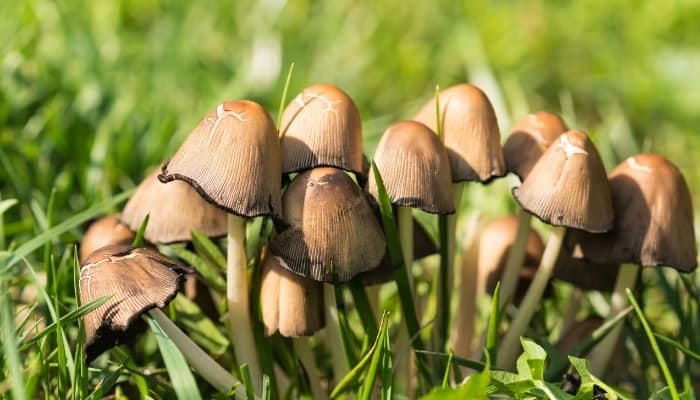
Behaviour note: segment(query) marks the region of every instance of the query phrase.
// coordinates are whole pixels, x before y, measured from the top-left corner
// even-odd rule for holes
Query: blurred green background
[[[344,88],[356,101],[364,121],[367,151],[370,155],[382,131],[393,121],[410,117],[433,92],[436,83],[443,87],[468,80],[486,89],[498,111],[504,140],[511,125],[529,110],[546,110],[563,113],[570,125],[591,133],[610,169],[621,159],[642,150],[665,154],[683,170],[697,199],[700,174],[694,163],[700,148],[700,72],[700,1],[594,1],[581,2],[439,1],[384,0],[379,2],[333,1],[191,2],[162,0],[72,1],[25,0],[0,2],[0,190],[3,198],[18,197],[25,205],[42,206],[55,184],[60,215],[82,209],[96,199],[134,185],[153,167],[169,156],[205,113],[224,99],[251,98],[263,103],[275,118],[289,63],[296,62],[289,96],[316,82],[332,82]],[[30,207],[19,207],[7,216],[6,235],[31,230]]]

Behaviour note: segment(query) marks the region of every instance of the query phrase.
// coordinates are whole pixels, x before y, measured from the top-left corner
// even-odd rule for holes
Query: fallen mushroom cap
[[[505,172],[504,160],[500,140],[500,134],[494,110],[486,95],[476,86],[468,84],[460,84],[442,91],[439,96],[443,138],[445,146],[448,150],[453,182],[469,181],[478,181],[486,183],[494,178],[503,176]],[[437,132],[436,101],[434,96],[419,112],[413,119],[421,122]]]
[[[551,225],[568,227],[593,232],[606,232],[613,227],[613,211],[610,190],[603,163],[597,151],[586,134],[580,131],[568,131],[560,136],[558,140],[550,146],[538,161],[520,187],[513,189],[514,197],[523,209]]]
[[[253,217],[267,215],[279,217],[281,200],[281,150],[274,123],[261,105],[251,101],[241,100],[224,102],[211,111],[190,134],[169,162],[164,165],[159,179],[164,183],[177,179],[185,181],[194,187],[204,199],[229,213],[244,217]]]
[[[558,115],[547,112],[539,112],[528,115],[518,122],[512,130],[503,147],[503,152],[507,171],[515,173],[521,180],[525,179],[537,161],[546,150],[550,144],[556,140],[560,135],[568,130],[567,126],[564,122]]]
[[[133,248],[129,245],[111,245],[93,252],[82,264],[79,283],[81,304],[86,304],[105,296],[111,296],[106,302],[84,316],[86,336],[85,352],[88,363],[105,351],[129,339],[133,322],[146,311],[155,307],[164,308],[176,294],[185,274],[191,270],[149,248]]]
[[[138,230],[145,216],[149,214],[149,221],[144,235],[145,239],[153,243],[167,243],[191,240],[191,231],[195,229],[210,237],[225,235],[227,230],[227,217],[225,212],[207,202],[187,183],[180,181],[175,181],[165,184],[159,181],[157,177],[161,169],[156,169],[145,178],[124,208],[120,218],[125,223],[134,231]]]
[[[111,215],[99,219],[88,226],[80,244],[79,256],[81,261],[85,260],[90,254],[96,250],[105,246],[116,244],[127,244],[132,242],[135,235],[128,227],[120,223],[119,219],[119,215]]]
[[[376,219],[365,195],[346,173],[341,170],[332,168],[317,168],[298,175],[290,184],[283,198],[285,217],[289,227],[272,237],[270,247],[272,253],[281,257],[285,262],[284,266],[297,274],[316,280],[332,282],[345,282],[361,272],[375,268],[380,262],[385,252],[385,242],[381,228]]]
[[[262,266],[261,293],[260,291],[261,312],[266,336],[271,335],[278,331],[283,337],[290,337],[311,336],[325,325],[323,307],[323,290],[322,283],[294,274],[281,266],[282,260],[274,256],[268,256]]]
[[[282,160],[282,169],[284,173],[296,172],[322,166],[336,167],[364,176],[362,161],[362,131],[360,115],[352,99],[342,89],[330,84],[316,84],[305,89],[286,107],[283,113],[281,126]]]
[[[690,193],[686,182],[678,168],[665,158],[655,154],[641,154],[629,158],[617,166],[610,174],[609,178],[616,218],[614,230],[606,234],[594,235],[577,232],[571,234],[567,242],[574,256],[597,262],[633,263],[646,266],[670,266],[684,272],[689,272],[697,267],[697,253],[693,223],[693,211]]]
[[[439,140],[435,133],[422,123],[414,121],[405,121],[390,126],[383,135],[376,150],[374,160],[384,182],[388,196],[393,204],[421,209],[427,212],[443,214],[455,213],[452,195],[449,162],[446,149]],[[373,173],[369,179],[369,191],[376,199],[378,196],[376,183]]]

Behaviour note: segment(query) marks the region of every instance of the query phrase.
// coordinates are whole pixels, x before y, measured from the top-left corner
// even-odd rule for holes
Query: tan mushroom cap
[[[298,274],[315,280],[331,282],[345,282],[361,272],[375,268],[380,262],[385,252],[385,242],[382,229],[373,212],[366,196],[344,171],[333,168],[317,168],[298,175],[290,184],[283,198],[285,220],[290,226],[272,238],[270,248],[275,255],[281,256],[285,263],[285,267]]]
[[[176,296],[184,274],[190,270],[150,248],[133,248],[129,245],[112,245],[100,249],[92,253],[82,264],[79,283],[81,304],[86,304],[104,296],[111,296],[105,303],[84,316],[86,335],[85,352],[88,363],[108,349],[129,339],[132,323],[145,312],[155,307],[163,308]]]
[[[507,171],[512,172],[519,176],[521,180],[525,179],[534,165],[549,146],[553,142],[563,133],[567,131],[568,129],[565,123],[558,115],[547,112],[537,112],[526,116],[514,126],[503,148],[504,157]]]
[[[439,97],[441,112],[442,131],[445,146],[448,150],[452,174],[452,182],[468,181],[488,182],[494,178],[505,175],[505,164],[500,141],[500,134],[494,109],[486,95],[476,86],[469,84],[460,84],[442,91]],[[413,119],[421,122],[437,132],[436,103],[434,96],[418,113]]]
[[[81,261],[85,260],[88,256],[96,250],[109,245],[120,244],[129,244],[133,241],[135,234],[119,221],[120,215],[116,214],[101,218],[89,225],[80,244],[79,257]]]
[[[510,249],[514,243],[518,227],[518,216],[508,215],[494,220],[482,230],[479,238],[477,286],[477,292],[482,293],[494,293],[497,282],[501,280]],[[540,262],[544,248],[543,241],[534,230],[530,230],[528,236],[526,244],[526,254],[520,275],[519,281],[514,297],[516,304],[523,297],[533,277]]]
[[[156,169],[145,178],[124,208],[121,215],[121,220],[133,230],[137,231],[146,215],[149,214],[149,221],[144,235],[145,239],[153,243],[167,243],[191,240],[191,231],[195,229],[210,237],[226,235],[227,229],[227,216],[224,211],[210,204],[201,197],[194,188],[185,182],[176,180],[165,184],[157,179],[160,169]]]
[[[274,256],[268,256],[263,265],[260,297],[262,318],[266,336],[271,335],[278,331],[283,337],[290,337],[311,336],[325,325],[323,307],[323,283],[302,277],[287,270],[281,266],[282,260]]]
[[[691,196],[685,179],[676,166],[662,156],[654,154],[641,154],[629,158],[617,166],[609,175],[609,179],[616,219],[614,228],[611,232],[601,235],[593,235],[577,232],[570,235],[568,243],[575,257],[583,257],[594,262],[613,262],[617,263],[630,262],[645,266],[670,266],[684,272],[689,272],[697,267],[697,253],[693,223],[693,212]]]
[[[446,149],[432,130],[420,122],[412,121],[405,121],[390,126],[383,135],[376,150],[374,160],[381,175],[391,202],[397,205],[418,208],[430,213],[449,214],[455,212],[452,193],[450,167]],[[376,181],[373,173],[369,178],[369,191],[376,199],[378,196]]]
[[[246,100],[224,102],[211,111],[190,134],[169,162],[164,165],[159,179],[164,183],[174,180],[184,180],[195,188],[204,199],[229,213],[244,217],[254,217],[264,215],[279,216],[281,200],[281,155],[280,144],[274,124],[266,111],[257,103]]]
[[[566,249],[561,249],[553,270],[552,279],[568,282],[577,287],[585,291],[594,290],[608,292],[613,292],[620,265],[611,263],[599,264],[589,262],[585,260],[573,258]]]
[[[305,89],[293,99],[283,112],[280,132],[282,136],[282,171],[286,173],[302,171],[321,166],[332,166],[362,175],[362,130],[359,112],[352,99],[338,87],[331,84],[316,84]]]
[[[561,135],[547,150],[535,165],[521,186],[513,190],[514,197],[523,209],[551,225],[561,226],[594,232],[606,232],[613,227],[613,211],[610,190],[604,166],[596,149],[586,134],[580,131],[572,130]]]

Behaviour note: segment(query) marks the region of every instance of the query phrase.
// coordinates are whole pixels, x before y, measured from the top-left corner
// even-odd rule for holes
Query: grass
[[[171,155],[202,116],[223,99],[250,98],[260,102],[278,119],[279,101],[316,82],[334,82],[354,98],[363,118],[365,153],[372,154],[380,135],[390,123],[409,117],[433,94],[433,88],[471,80],[485,89],[495,104],[503,133],[528,110],[545,109],[562,113],[568,122],[591,133],[608,168],[637,151],[653,151],[666,155],[683,170],[695,199],[700,198],[700,170],[694,166],[700,145],[698,105],[700,101],[699,4],[695,2],[590,1],[584,6],[554,2],[430,2],[387,0],[359,5],[351,0],[192,4],[169,0],[120,0],[109,2],[26,0],[0,3],[0,339],[0,398],[98,398],[110,393],[119,398],[173,398],[186,389],[173,385],[168,375],[184,365],[175,355],[161,356],[162,337],[146,334],[130,348],[117,349],[90,366],[83,363],[81,316],[97,304],[78,305],[74,245],[81,239],[81,225],[90,219],[119,210],[135,185],[155,166]],[[700,327],[699,273],[680,277],[674,271],[645,269],[635,294],[641,313],[625,316],[624,369],[601,378],[607,385],[634,398],[662,397],[670,376],[682,398],[700,389],[700,345],[696,333]],[[400,301],[395,289],[383,292],[383,305],[393,312],[365,336],[361,319],[348,309],[347,338],[359,361],[342,387],[364,397],[393,393],[388,377],[392,366],[390,338],[395,332]],[[176,320],[229,370],[237,374],[229,341],[218,319],[192,319],[200,306],[179,301],[171,306]],[[485,187],[468,186],[458,211],[462,217],[478,209],[489,218],[515,211],[506,179]],[[193,248],[175,247],[168,251],[191,264],[217,292],[223,289],[223,257],[216,244],[199,235]],[[574,364],[553,350],[548,337],[565,305],[570,287],[557,282],[553,297],[543,303],[539,324],[528,333],[546,352],[549,366]],[[301,395],[305,382],[285,339],[264,339],[269,359],[290,375],[293,384],[283,391],[272,375],[266,390],[272,398]],[[434,310],[436,260],[416,264],[416,291],[426,310]],[[439,359],[438,365],[484,365],[427,351],[418,358]],[[588,293],[579,317],[600,312],[603,296]],[[429,343],[431,321],[417,320],[415,343]],[[468,381],[471,386],[491,390],[478,382],[495,379],[490,367]],[[560,381],[560,377],[537,378],[526,374],[519,377],[535,385]],[[204,398],[214,396],[213,390],[195,375],[196,388]],[[487,352],[493,360],[499,345],[490,334]],[[431,232],[437,234],[437,222],[418,214]],[[492,303],[481,298],[483,326]],[[318,361],[322,361],[326,351],[318,343],[313,346]],[[324,378],[332,377],[331,366],[320,362]],[[256,250],[261,236],[249,235],[249,245]],[[371,386],[366,376],[380,377],[381,386]],[[660,369],[657,358],[662,357],[668,368]],[[545,363],[538,354],[530,362]],[[648,340],[659,339],[652,351]]]

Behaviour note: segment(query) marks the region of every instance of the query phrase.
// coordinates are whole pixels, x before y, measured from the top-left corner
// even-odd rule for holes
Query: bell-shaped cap
[[[560,226],[593,232],[607,232],[613,227],[613,211],[610,190],[604,166],[596,149],[585,133],[573,130],[562,134],[547,150],[537,162],[521,186],[513,190],[514,197],[523,209],[551,225]]]
[[[381,176],[392,204],[409,207],[418,208],[430,213],[449,214],[455,212],[452,193],[449,162],[446,150],[434,132],[422,123],[414,121],[405,121],[390,126],[383,135],[376,150],[374,160]],[[376,182],[373,173],[369,178],[369,191],[376,199],[378,195]]]
[[[159,179],[164,183],[174,180],[184,180],[195,188],[204,199],[229,213],[244,217],[254,217],[264,215],[279,216],[281,199],[281,156],[280,144],[274,124],[266,111],[257,103],[245,100],[224,102],[211,111],[190,134],[169,162],[164,165]]]
[[[133,322],[145,312],[155,307],[164,308],[176,295],[184,275],[190,270],[150,248],[133,248],[129,245],[112,245],[100,249],[94,252],[82,263],[79,282],[81,304],[85,304],[105,296],[111,296],[106,302],[84,316],[86,335],[85,352],[88,363],[108,349],[129,339]]]
[[[602,263],[634,263],[645,266],[670,266],[684,272],[689,272],[697,267],[697,253],[693,223],[694,219],[691,197],[686,181],[676,166],[662,156],[654,154],[641,154],[629,158],[617,166],[609,175],[610,186],[616,218],[614,230],[602,235],[592,235],[579,232],[572,232],[567,240],[574,257],[582,257],[593,262]]]
[[[439,96],[443,140],[449,156],[453,182],[469,181],[488,182],[494,178],[503,176],[505,172],[505,164],[500,141],[500,134],[494,109],[486,95],[476,86],[469,84],[460,84],[442,91]],[[421,122],[437,132],[436,100],[434,96],[419,112],[413,119]]]
[[[562,248],[556,261],[552,275],[552,279],[568,282],[580,289],[588,291],[593,290],[605,292],[612,292],[614,288],[620,265],[611,263],[599,264],[589,262],[585,260],[573,258],[566,249]]]
[[[287,270],[281,266],[282,260],[275,256],[268,255],[262,267],[262,274],[260,298],[262,319],[264,325],[265,335],[269,336],[278,331],[283,337],[292,337],[311,336],[325,325],[323,307],[323,283],[302,277]]]
[[[328,166],[343,169],[363,176],[362,151],[362,131],[360,115],[352,99],[338,87],[331,84],[316,84],[305,89],[293,99],[283,112],[280,132],[282,147],[282,169],[284,173],[303,171],[321,166]]]
[[[224,211],[210,204],[201,197],[193,187],[182,181],[177,180],[164,184],[157,179],[160,169],[156,169],[144,179],[126,205],[121,214],[121,220],[136,232],[146,215],[149,214],[149,221],[145,231],[145,239],[153,243],[167,243],[191,240],[191,231],[195,229],[210,237],[221,236],[225,235],[227,231],[227,216]]]
[[[79,257],[81,261],[85,260],[90,254],[96,250],[109,245],[120,244],[130,244],[136,235],[126,226],[120,222],[119,215],[111,215],[99,219],[90,224],[87,228],[80,244]]]
[[[526,116],[516,124],[513,128],[504,145],[503,150],[507,172],[515,173],[522,181],[526,178],[532,168],[549,146],[552,143],[562,134],[568,130],[566,124],[558,115],[547,112],[537,112]]]
[[[341,170],[333,168],[317,168],[298,175],[290,184],[283,198],[284,214],[288,227],[271,239],[270,250],[284,260],[284,266],[297,274],[320,281],[335,282],[345,282],[360,273],[374,268],[378,266],[385,252],[386,245],[382,230],[373,212],[366,196],[347,174]]]
[[[514,244],[518,228],[518,216],[509,215],[496,219],[483,229],[479,237],[477,287],[478,293],[493,293],[498,281],[502,280],[503,273],[510,250]],[[534,230],[530,230],[528,235],[524,262],[520,271],[520,275],[514,298],[516,304],[523,297],[532,280],[539,265],[544,249],[544,245],[540,237]]]

